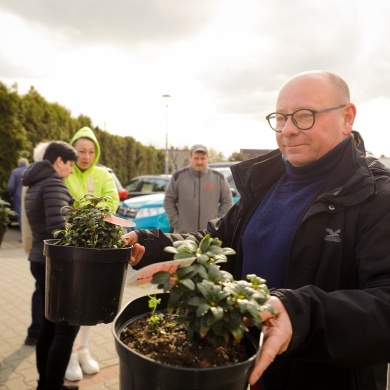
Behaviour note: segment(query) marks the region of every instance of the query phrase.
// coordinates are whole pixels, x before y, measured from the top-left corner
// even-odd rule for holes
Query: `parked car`
[[[233,203],[236,203],[238,200],[240,196],[235,184],[231,171],[229,167],[220,167],[222,168],[213,167],[213,169],[217,170],[223,174],[227,180],[229,184],[231,191],[232,191]]]
[[[165,232],[170,232],[171,228],[163,205],[165,194],[160,192],[141,196],[137,196],[126,200],[120,205],[117,212],[117,216],[123,218],[131,220],[136,224],[135,229],[149,229],[158,228]]]
[[[167,233],[172,231],[163,205],[164,201],[165,193],[155,193],[147,195],[138,196],[125,200],[119,207],[116,216],[132,220],[136,225],[133,229],[149,229],[158,228]],[[233,203],[237,202],[240,196],[238,192],[231,173],[230,168],[223,168],[219,169],[226,177],[232,190],[233,199]]]
[[[131,180],[125,187],[127,191],[127,198],[131,198],[133,197],[155,193],[155,192],[164,193],[171,177],[171,175],[166,175],[162,174],[160,175],[145,175],[136,177]]]

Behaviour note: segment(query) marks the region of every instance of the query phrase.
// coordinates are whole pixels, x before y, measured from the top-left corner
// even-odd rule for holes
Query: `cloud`
[[[0,53],[1,75],[4,78],[15,78],[28,76],[33,77],[35,76],[33,72],[31,72],[28,68],[28,66],[19,65],[17,64],[13,64],[5,53],[1,52]]]
[[[246,56],[241,55],[238,47],[233,47],[231,53],[240,53],[236,57],[232,55],[225,63],[211,69],[205,69],[202,74],[202,79],[215,93],[218,98],[218,109],[222,112],[255,116],[260,112],[264,113],[273,108],[278,90],[288,78],[300,72],[315,69],[325,69],[340,74],[350,85],[353,100],[358,103],[389,95],[388,91],[382,87],[390,84],[390,47],[385,43],[390,34],[390,28],[383,15],[390,11],[389,4],[383,5],[382,11],[373,11],[373,3],[328,1],[324,2],[308,1],[288,2],[277,0],[258,8],[248,21],[252,26],[250,38],[253,47],[247,46]],[[241,41],[237,46],[246,44]]]
[[[41,26],[48,30],[67,36],[71,43],[78,45],[108,44],[125,47],[134,46],[151,43],[155,44],[184,38],[197,32],[213,18],[213,13],[218,2],[214,0],[186,0],[184,7],[174,0],[134,0],[130,1],[116,0],[98,0],[90,1],[70,0],[59,2],[48,0],[37,0],[33,2],[26,0],[19,1],[4,1],[0,4],[0,8],[24,19],[27,23]]]
[[[82,113],[91,117],[96,124],[118,134],[134,134],[141,141],[161,145],[165,141],[161,131],[163,119],[161,94],[173,95],[170,125],[171,142],[177,145],[205,142],[194,137],[208,137],[221,145],[232,141],[220,136],[230,129],[245,128],[249,141],[244,136],[240,143],[253,143],[251,138],[265,122],[264,117],[274,109],[278,90],[294,74],[313,69],[325,69],[340,74],[350,85],[352,99],[358,106],[358,118],[365,118],[361,110],[373,110],[373,102],[379,101],[382,108],[390,101],[390,49],[387,41],[390,33],[387,17],[390,13],[390,2],[357,0],[337,1],[298,0],[291,2],[280,0],[131,0],[94,1],[70,0],[61,3],[50,0],[2,0],[0,4],[0,79],[28,87],[32,84],[46,98],[69,107],[74,114]],[[369,121],[360,121],[365,129]],[[235,142],[230,150],[239,147]],[[9,29],[3,26],[9,21]]]

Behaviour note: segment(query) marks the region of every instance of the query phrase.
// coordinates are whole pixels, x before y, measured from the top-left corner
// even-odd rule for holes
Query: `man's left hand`
[[[249,382],[252,386],[257,382],[264,372],[273,361],[277,355],[286,351],[290,343],[292,336],[292,327],[290,319],[284,306],[279,298],[272,296],[267,303],[273,307],[275,311],[275,315],[266,310],[261,312],[261,316],[263,321],[263,330],[264,340],[260,356],[249,378]]]

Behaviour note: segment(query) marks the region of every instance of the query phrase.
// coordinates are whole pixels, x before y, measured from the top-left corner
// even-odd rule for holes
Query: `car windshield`
[[[127,186],[126,184],[126,190],[130,192],[132,191],[136,191],[139,184],[139,180],[137,179],[132,180]]]
[[[169,181],[169,178],[162,178],[150,177],[152,178],[145,177],[140,178],[136,178],[131,181],[126,187],[127,191],[130,192],[136,191],[143,192],[165,192],[166,187]]]

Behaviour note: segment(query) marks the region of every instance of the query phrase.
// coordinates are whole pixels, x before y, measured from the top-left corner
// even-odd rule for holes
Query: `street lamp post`
[[[166,102],[166,118],[165,131],[166,135],[165,140],[165,174],[169,174],[169,158],[168,139],[168,99],[172,97],[171,96],[167,94],[163,95],[162,96]]]

